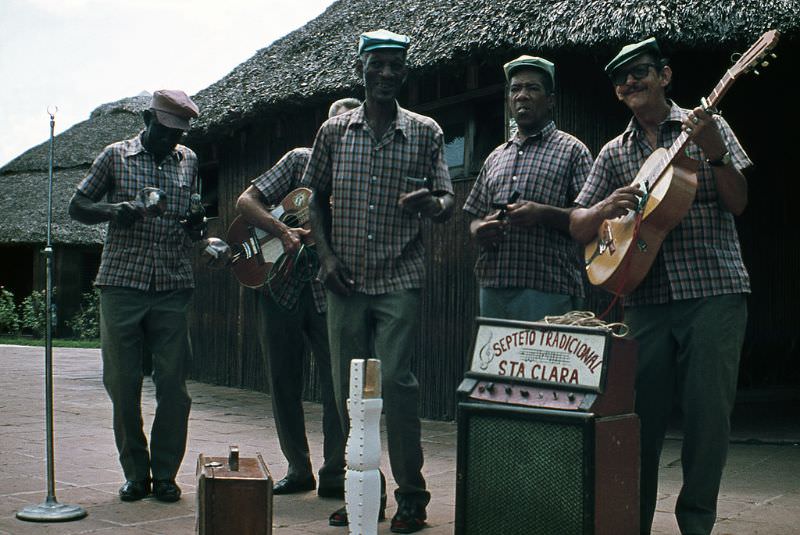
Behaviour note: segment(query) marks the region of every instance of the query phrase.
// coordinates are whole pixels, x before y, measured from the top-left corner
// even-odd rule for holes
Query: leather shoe
[[[119,490],[119,496],[122,501],[137,501],[146,497],[150,491],[150,480],[141,480],[137,481],[133,480],[126,480],[126,481]]]
[[[348,526],[348,516],[346,506],[343,506],[332,513],[329,517],[329,525],[334,526]],[[386,496],[384,493],[381,497],[378,519],[380,521],[384,521],[385,519]]]
[[[398,509],[391,521],[390,531],[393,533],[413,533],[418,531],[425,527],[427,518],[425,505],[412,501],[408,501],[398,500]]]
[[[153,494],[157,500],[165,502],[174,502],[179,500],[181,495],[181,491],[174,480],[154,480],[153,485]]]
[[[273,488],[273,495],[283,495],[309,491],[316,489],[316,482],[313,476],[303,479],[299,479],[291,478],[287,476],[276,483]]]

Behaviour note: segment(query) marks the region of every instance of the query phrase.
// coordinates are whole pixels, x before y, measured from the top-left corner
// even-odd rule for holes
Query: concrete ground
[[[43,502],[47,492],[44,416],[44,349],[0,345],[0,455],[0,535],[54,534],[153,535],[195,534],[195,467],[198,455],[226,456],[230,444],[238,444],[243,458],[260,451],[276,480],[285,475],[286,465],[278,447],[268,397],[260,393],[193,382],[189,386],[193,399],[188,446],[178,479],[184,493],[181,501],[169,505],[149,498],[139,502],[122,503],[116,493],[122,482],[111,426],[111,409],[102,384],[99,350],[54,349],[55,488],[59,503],[83,506],[90,514],[82,520],[59,523],[34,523],[17,520],[15,513],[26,506]],[[800,417],[766,418],[763,412],[749,414],[744,411],[734,419],[734,436],[719,502],[716,535],[786,535],[800,533]],[[433,495],[426,532],[430,535],[454,533],[456,425],[449,422],[423,421],[423,436],[426,461],[424,472]],[[274,497],[274,534],[279,535],[315,534],[346,535],[347,529],[327,526],[327,515],[342,504],[338,500],[318,498],[314,493]],[[661,494],[653,533],[678,534],[672,513],[681,478],[679,434],[667,441],[662,460]],[[317,465],[321,456],[321,412],[318,404],[306,404],[311,453]],[[153,387],[146,379],[143,395],[146,429],[153,416]],[[389,534],[389,522],[381,522],[378,533]],[[385,452],[382,465],[387,476],[391,474]],[[394,503],[390,496],[387,516],[394,514]]]

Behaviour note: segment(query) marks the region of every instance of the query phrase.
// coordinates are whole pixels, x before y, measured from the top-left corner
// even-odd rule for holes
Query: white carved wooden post
[[[380,418],[382,409],[380,360],[374,359],[352,359],[350,370],[350,390],[348,404],[350,427],[346,450],[347,469],[345,484],[345,499],[348,516],[349,534],[354,535],[377,535],[377,528],[381,494],[380,467],[381,446],[380,441]]]

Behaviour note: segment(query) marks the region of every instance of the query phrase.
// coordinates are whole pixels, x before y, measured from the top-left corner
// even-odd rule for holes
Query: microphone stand
[[[54,117],[58,108],[54,106],[49,106],[47,110],[50,117],[49,178],[47,222],[47,240],[44,252],[46,259],[46,311],[45,356],[46,378],[46,443],[47,465],[47,496],[45,502],[39,504],[26,507],[16,513],[18,519],[27,521],[46,522],[67,521],[80,519],[86,517],[87,513],[81,506],[59,504],[55,496],[54,460],[53,449],[53,383],[52,360],[52,310],[52,278],[53,250],[51,244],[52,204],[53,178],[53,159]]]

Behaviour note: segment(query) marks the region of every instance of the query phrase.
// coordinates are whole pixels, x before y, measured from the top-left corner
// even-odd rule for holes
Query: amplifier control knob
[[[520,390],[520,395],[524,398],[528,398],[529,396],[529,391],[525,390]]]
[[[485,387],[488,392],[493,393],[494,391],[494,383],[490,382],[488,382]]]
[[[485,390],[484,384],[483,386],[482,384],[478,386],[478,391],[481,393],[483,393]]]
[[[507,395],[511,395],[513,391],[511,387],[510,386],[506,386],[505,388],[505,392]]]
[[[574,402],[575,400],[575,394],[571,392],[569,393],[568,394],[568,398],[570,402]]]

